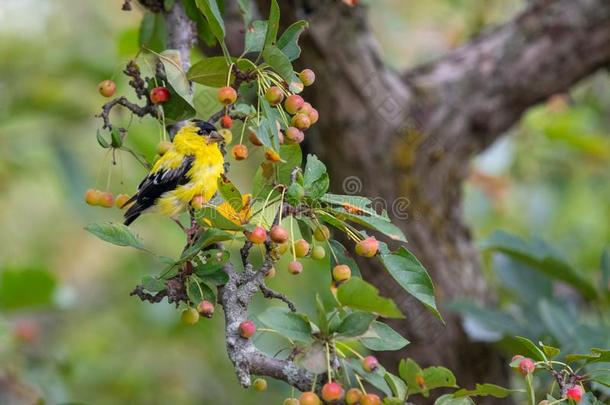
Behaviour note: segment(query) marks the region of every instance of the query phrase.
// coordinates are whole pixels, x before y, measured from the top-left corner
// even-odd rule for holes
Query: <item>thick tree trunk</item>
[[[361,186],[363,195],[383,198],[390,216],[396,218],[408,235],[409,246],[432,274],[440,305],[464,296],[481,302],[490,299],[468,228],[464,224],[462,214],[462,187],[469,170],[469,160],[516,122],[525,109],[557,92],[565,91],[577,81],[610,62],[610,2],[602,0],[534,0],[527,9],[513,20],[429,65],[409,71],[402,76],[388,69],[381,60],[367,25],[365,8],[350,8],[338,1],[289,1],[294,7],[284,7],[284,25],[302,17],[310,21],[310,29],[303,39],[301,65],[316,70],[318,83],[304,94],[320,112],[320,122],[316,130],[308,132],[307,146],[319,154],[330,169],[333,191],[347,193]],[[443,325],[404,292],[382,269],[367,261],[361,263],[366,278],[378,286],[383,294],[396,300],[407,315],[407,320],[392,325],[412,341],[404,353],[384,354],[394,365],[403,356],[413,357],[424,365],[444,365],[455,371],[461,386],[473,386],[475,382],[507,383],[507,368],[496,352],[486,345],[469,342],[458,317],[443,310],[447,325]]]

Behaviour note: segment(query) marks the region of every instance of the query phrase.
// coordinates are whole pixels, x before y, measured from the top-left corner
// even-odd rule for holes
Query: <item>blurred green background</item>
[[[104,100],[96,90],[97,83],[110,77],[117,81],[119,93],[129,94],[120,69],[137,51],[137,33],[142,11],[121,12],[121,0],[1,0],[0,9],[0,224],[0,403],[12,397],[32,401],[42,397],[49,405],[72,401],[93,404],[125,404],[280,403],[289,391],[284,384],[272,383],[269,393],[261,394],[239,388],[224,350],[221,316],[188,328],[179,323],[179,311],[167,304],[147,305],[128,295],[144,274],[154,274],[162,267],[145,253],[106,245],[82,230],[85,223],[121,219],[120,210],[89,207],[83,201],[84,190],[91,187],[131,193],[144,173],[127,155],[118,156],[114,168],[106,151],[98,147],[95,136],[101,120],[94,118]],[[465,208],[477,240],[485,239],[495,229],[504,229],[527,238],[535,235],[546,239],[583,272],[597,278],[600,254],[610,241],[610,82],[606,73],[599,73],[567,95],[559,95],[528,112],[520,124],[474,163],[471,181],[467,184]],[[389,63],[398,68],[429,61],[465,41],[489,25],[510,18],[523,2],[508,0],[440,0],[432,2],[389,0],[371,2],[371,23]],[[149,248],[162,255],[177,256],[184,242],[176,225],[164,218],[146,216],[134,226]],[[305,271],[297,283],[280,267],[272,286],[297,297],[298,304],[311,305],[306,286],[329,281],[314,271]],[[156,122],[136,119],[130,123],[130,143],[151,158],[161,133]],[[488,271],[493,286],[502,287],[492,271]]]

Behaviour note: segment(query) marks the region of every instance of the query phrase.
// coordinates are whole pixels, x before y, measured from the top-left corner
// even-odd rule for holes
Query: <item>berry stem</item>
[[[526,385],[528,400],[528,405],[536,405],[535,394],[533,386],[532,375],[532,373],[528,373],[526,377]]]
[[[361,378],[358,374],[355,374],[356,379],[360,387],[360,388],[365,395],[367,394],[367,393],[362,383]]]
[[[290,223],[290,237],[291,249],[293,257],[293,261],[296,261],[295,245],[294,236],[294,232],[293,228],[294,218],[291,218]]]
[[[362,360],[364,357],[356,351],[347,345],[341,342],[337,341],[336,344],[341,345],[341,346],[349,351],[357,357]]]
[[[232,63],[229,66],[227,80],[226,86],[229,87],[230,85],[230,81],[233,68],[233,66],[236,64]]]
[[[246,116],[245,120],[243,122],[240,136],[240,140],[239,143],[242,144],[243,142],[244,132],[245,134],[245,129],[247,126],[247,122],[249,118],[249,116]]]
[[[330,365],[330,352],[328,343],[325,343],[326,353],[327,372],[328,374],[328,383],[331,383],[332,381],[332,373]]]

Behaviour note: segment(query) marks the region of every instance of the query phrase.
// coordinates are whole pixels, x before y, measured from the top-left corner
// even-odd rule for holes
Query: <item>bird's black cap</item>
[[[211,132],[216,130],[215,126],[208,122],[203,120],[197,119],[193,119],[192,121],[199,129],[199,133],[203,135],[204,134],[210,134]]]

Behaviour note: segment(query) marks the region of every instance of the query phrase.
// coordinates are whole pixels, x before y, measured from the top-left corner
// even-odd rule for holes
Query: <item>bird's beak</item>
[[[211,131],[208,137],[210,142],[218,142],[216,143],[222,142],[225,140],[223,136],[221,135],[216,131]]]

